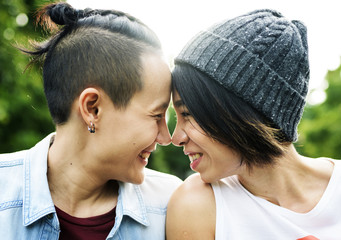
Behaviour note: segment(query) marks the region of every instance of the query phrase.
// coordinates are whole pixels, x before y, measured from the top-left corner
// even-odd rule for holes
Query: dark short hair
[[[116,107],[121,108],[126,107],[134,93],[142,89],[143,85],[141,78],[142,66],[140,56],[148,52],[156,52],[161,50],[161,44],[155,33],[139,20],[125,13],[113,10],[94,10],[90,9],[76,10],[66,3],[49,4],[38,12],[38,20],[51,31],[57,24],[64,26],[47,41],[40,43],[34,43],[34,51],[23,50],[34,57],[32,63],[36,61],[43,62],[43,71],[44,89],[51,115],[56,124],[63,124],[68,120],[73,102],[86,87],[96,86],[102,88],[112,100]]]
[[[256,110],[233,93],[228,90],[207,75],[188,64],[184,63],[177,63],[172,72],[172,80],[173,90],[177,91],[182,101],[194,119],[206,134],[221,143],[229,147],[241,155],[241,165],[246,164],[251,170],[253,166],[262,167],[274,163],[276,158],[283,154],[285,138],[282,132],[278,129],[274,127],[272,123]]]

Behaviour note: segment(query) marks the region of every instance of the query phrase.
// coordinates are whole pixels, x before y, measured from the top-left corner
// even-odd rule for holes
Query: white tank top
[[[269,202],[259,197],[254,196],[241,185],[236,176],[232,176],[211,184],[214,192],[216,204],[216,240],[315,240],[341,240],[341,160],[329,160],[334,162],[334,168],[332,176],[326,190],[318,204],[309,213],[297,213]]]

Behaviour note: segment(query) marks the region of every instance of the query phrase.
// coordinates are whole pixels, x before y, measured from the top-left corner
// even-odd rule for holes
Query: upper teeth
[[[200,155],[198,152],[197,154],[189,155],[189,159],[191,162],[192,164],[192,162],[200,157]]]
[[[139,154],[141,158],[146,159],[150,156],[150,152],[144,152]]]

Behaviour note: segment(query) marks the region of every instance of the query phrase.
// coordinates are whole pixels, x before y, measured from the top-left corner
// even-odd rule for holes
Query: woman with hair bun
[[[34,44],[34,50],[22,50],[34,58],[31,63],[43,62],[43,73],[44,89],[50,113],[56,126],[56,132],[49,135],[30,149],[14,153],[0,154],[0,238],[8,240],[27,239],[135,239],[164,239],[166,207],[171,193],[182,182],[173,176],[146,169],[148,158],[155,149],[157,144],[166,145],[171,141],[165,119],[165,114],[170,101],[171,77],[169,68],[163,59],[160,42],[152,30],[134,17],[119,11],[86,9],[78,11],[65,3],[49,4],[38,12],[38,19],[49,31],[55,31],[47,41]]]
[[[173,89],[173,103],[177,116],[177,124],[172,137],[173,144],[183,147],[184,152],[189,158],[191,168],[200,174],[191,175],[176,191],[169,202],[166,229],[168,240],[178,239],[209,240],[292,240],[341,239],[341,211],[339,205],[341,201],[341,161],[325,158],[314,159],[302,156],[297,152],[293,144],[298,138],[297,127],[302,115],[308,90],[309,71],[307,35],[306,27],[302,22],[289,20],[277,11],[265,9],[255,11],[218,23],[199,33],[187,44],[175,60],[175,66],[172,73]]]

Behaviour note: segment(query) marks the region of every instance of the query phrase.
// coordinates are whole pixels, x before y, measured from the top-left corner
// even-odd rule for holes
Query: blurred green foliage
[[[323,156],[337,159],[341,159],[341,65],[336,69],[328,72],[326,76],[326,80],[328,83],[328,87],[326,90],[326,99],[322,104],[316,105],[307,105],[301,122],[299,126],[299,134],[300,132],[299,140],[296,144],[297,150],[302,154],[311,157],[319,157]]]
[[[0,153],[16,151],[29,148],[55,129],[49,114],[44,96],[40,68],[34,67],[24,73],[25,68],[30,60],[13,46],[17,43],[27,44],[29,39],[40,40],[44,35],[43,31],[33,23],[34,11],[43,4],[50,1],[34,0],[0,0],[0,101]],[[325,102],[319,105],[307,105],[299,129],[300,134],[299,141],[295,144],[298,151],[304,155],[312,157],[324,156],[339,159],[341,158],[341,74],[341,65],[337,70],[327,72],[326,78],[330,87],[326,90],[327,98]],[[165,147],[159,146],[149,160],[149,167],[164,172],[172,173],[183,179],[192,173],[189,167],[189,160],[183,153],[182,148],[171,145]],[[170,133],[174,130],[176,122],[174,108],[169,108],[168,113],[169,118],[168,122]]]
[[[18,43],[27,43],[29,39],[34,39],[41,38],[41,31],[33,22],[33,13],[43,1],[25,0],[1,0],[0,7],[0,108],[0,152],[11,152],[31,147],[48,133],[55,130],[48,112],[43,90],[40,71],[37,67],[23,73],[29,61],[28,57],[20,53],[20,51],[14,47]]]

